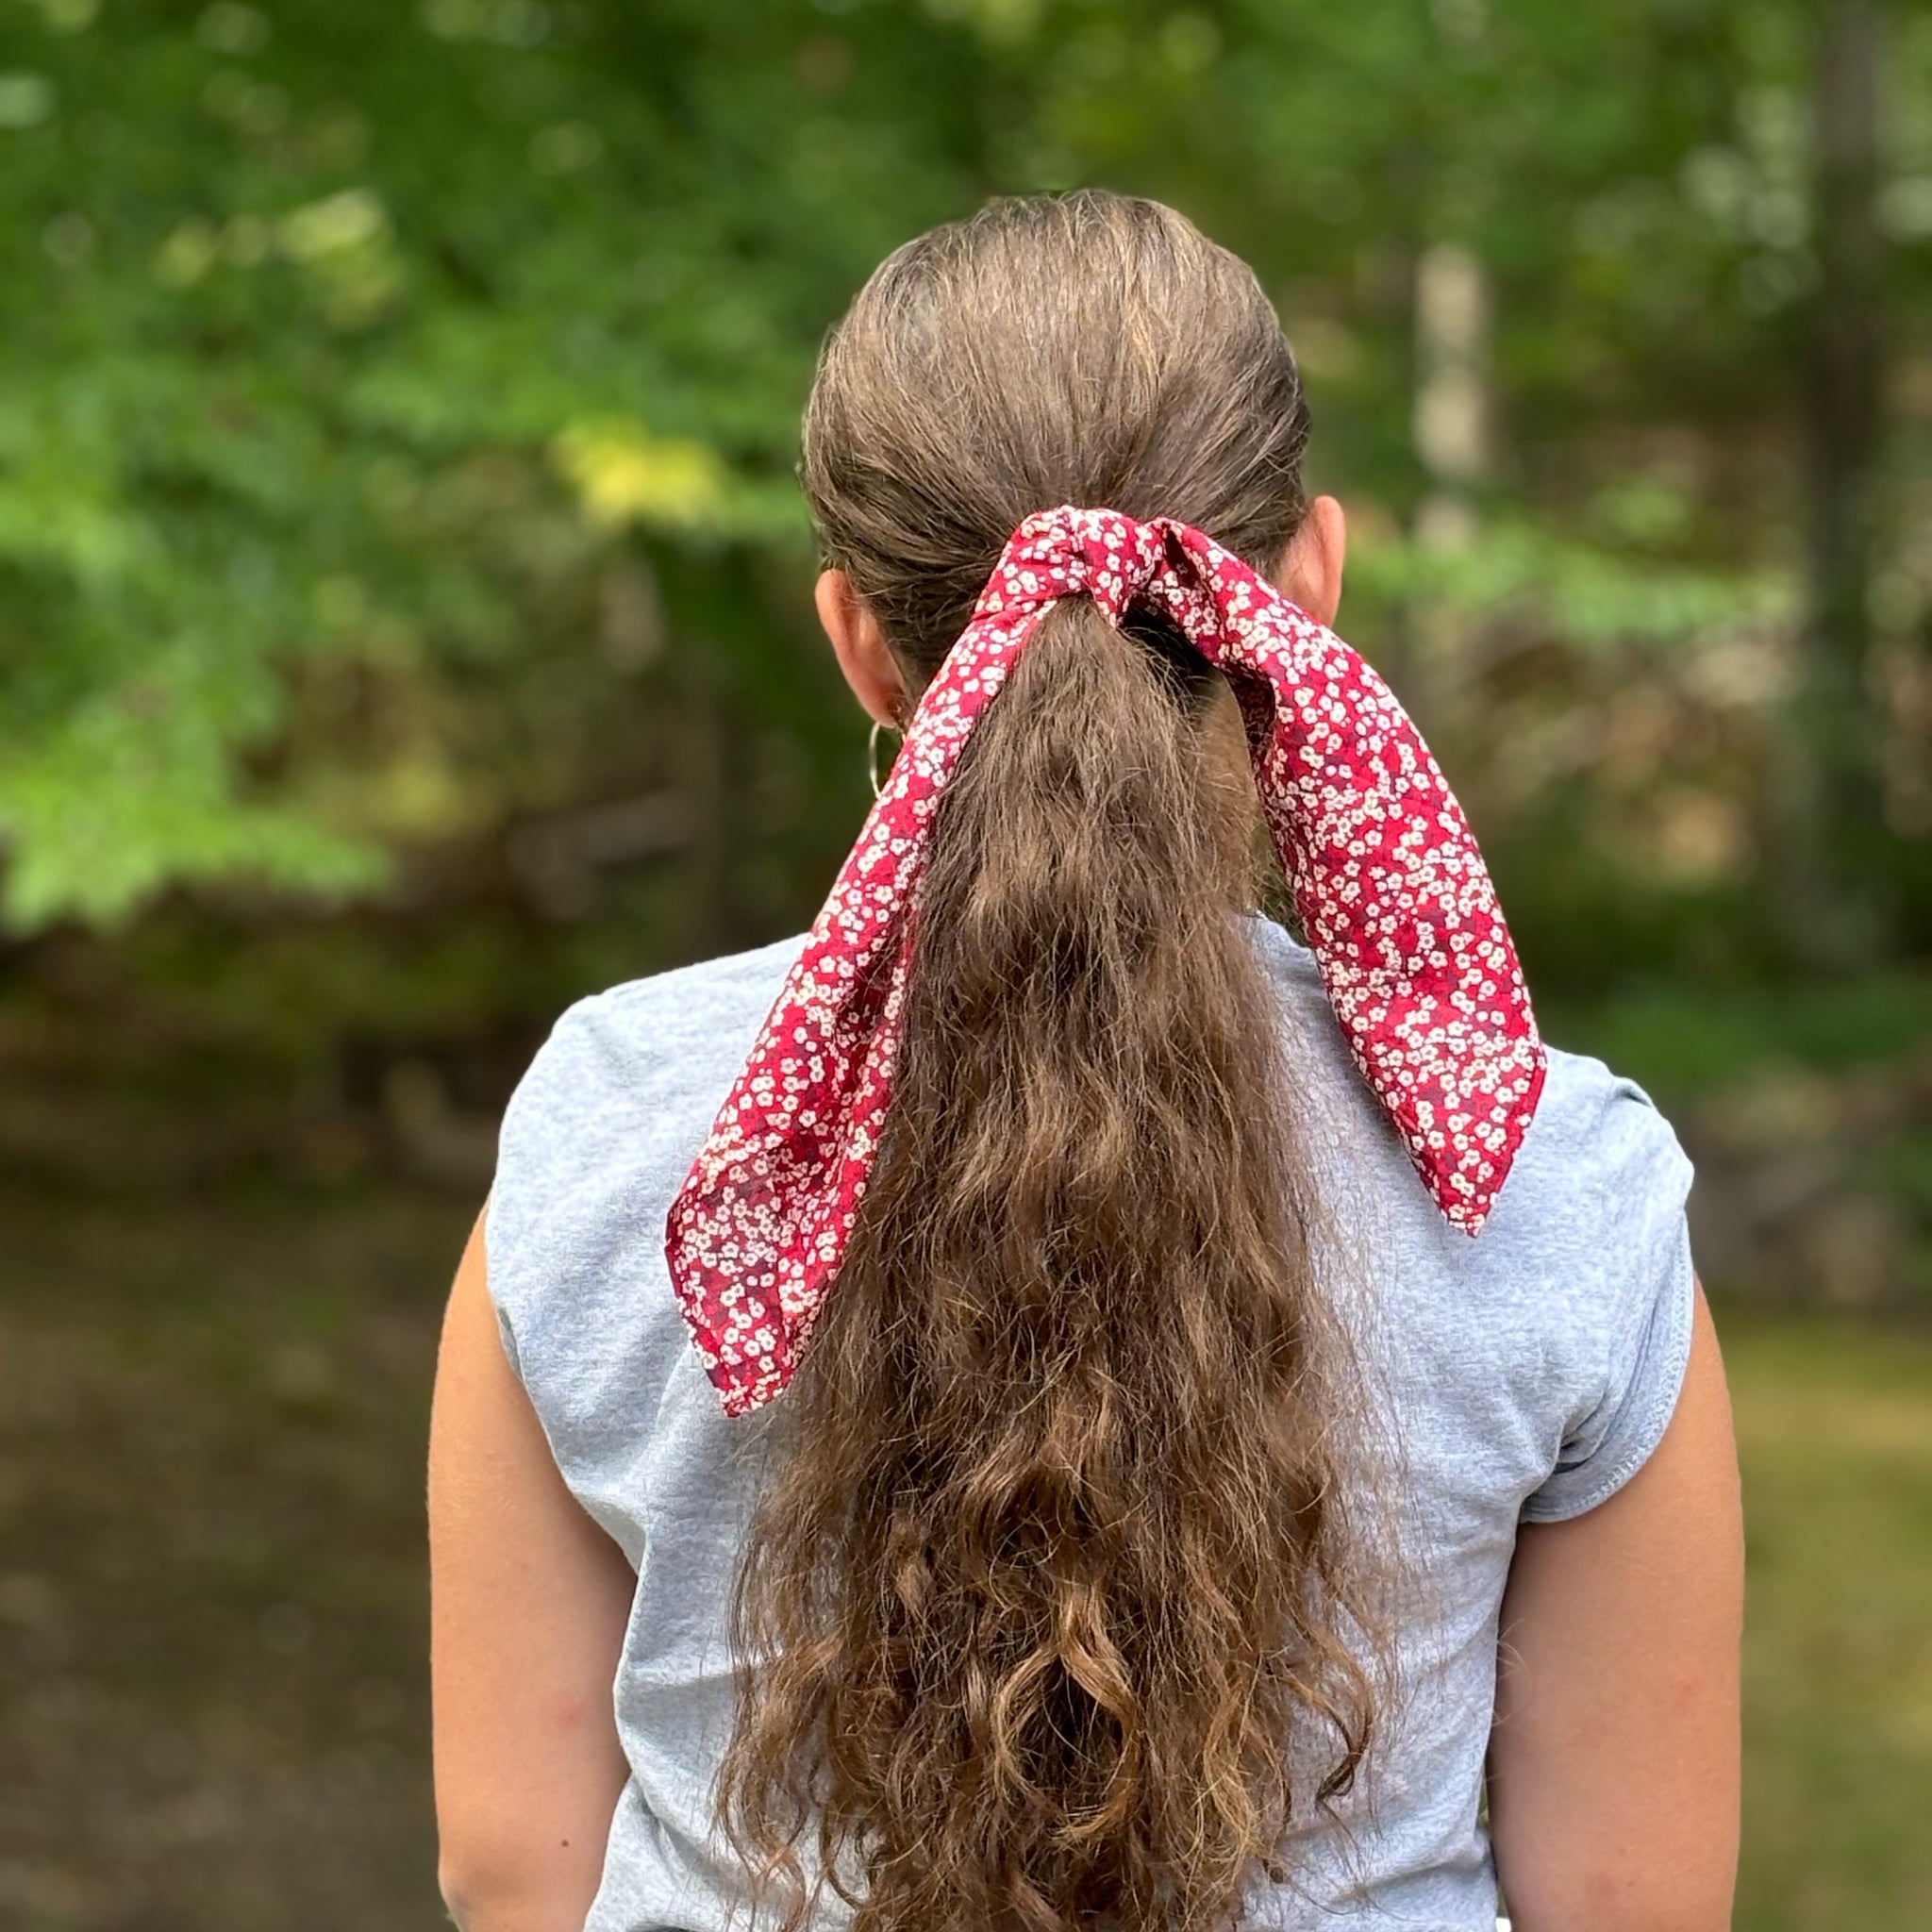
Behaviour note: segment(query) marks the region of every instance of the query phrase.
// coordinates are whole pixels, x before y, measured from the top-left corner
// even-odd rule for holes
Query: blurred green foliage
[[[799,614],[808,541],[788,472],[816,341],[874,260],[901,239],[994,192],[1100,180],[1169,197],[1257,263],[1302,352],[1318,415],[1315,470],[1357,509],[1359,564],[1348,627],[1410,694],[1494,841],[1534,928],[1539,852],[1510,865],[1512,830],[1550,811],[1607,867],[1607,890],[1645,904],[1710,894],[1729,929],[1766,873],[1761,820],[1798,600],[1803,325],[1818,272],[1807,169],[1816,9],[1799,0],[1663,0],[1581,9],[1533,0],[1413,0],[1368,10],[1244,0],[1178,9],[1129,0],[654,0],[647,6],[440,0],[410,6],[7,0],[0,30],[0,817],[13,925],[121,918],[175,882],[255,878],[328,897],[395,888],[397,856],[478,837],[627,779],[588,756],[612,677],[583,675],[628,567],[680,651],[705,653],[798,744],[849,755]],[[1433,479],[1418,427],[1418,261],[1445,243],[1478,262],[1489,312],[1474,398],[1491,424],[1452,484],[1468,516],[1452,544],[1416,538]],[[1896,21],[1885,205],[1895,315],[1917,321],[1932,213],[1928,21]],[[1887,564],[1889,640],[1923,625],[1928,565],[1908,555]],[[823,761],[788,815],[832,810]],[[1904,491],[1924,439],[1919,420],[1889,459]]]

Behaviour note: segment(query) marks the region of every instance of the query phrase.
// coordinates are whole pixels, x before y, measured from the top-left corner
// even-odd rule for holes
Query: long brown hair
[[[841,1272],[782,1407],[782,1435],[730,1605],[742,1692],[717,1796],[760,1898],[782,1877],[792,1932],[831,1879],[863,1932],[1208,1931],[1230,1923],[1257,1864],[1277,1876],[1283,1835],[1351,1783],[1367,1752],[1374,1706],[1333,1356],[1281,1014],[1241,912],[1253,904],[1253,787],[1208,748],[1233,700],[1201,658],[1149,625],[1127,641],[1084,599],[1051,610],[972,739],[936,820],[892,1110]],[[874,275],[827,344],[806,415],[803,477],[829,562],[845,571],[918,690],[934,674],[1017,523],[1065,501],[1191,522],[1257,568],[1273,568],[1306,510],[1299,472],[1308,419],[1291,353],[1252,272],[1159,204],[1091,192],[1002,202],[901,247]],[[796,1846],[813,1827],[819,1875],[808,1895]]]

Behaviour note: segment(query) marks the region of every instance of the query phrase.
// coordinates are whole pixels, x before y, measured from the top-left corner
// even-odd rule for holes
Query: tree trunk
[[[1472,249],[1457,242],[1436,242],[1419,252],[1414,270],[1413,331],[1415,379],[1412,417],[1414,446],[1429,484],[1415,510],[1412,532],[1416,544],[1440,556],[1466,550],[1478,535],[1476,493],[1488,479],[1491,465],[1490,369],[1491,291],[1486,265]],[[1424,730],[1456,737],[1474,695],[1469,673],[1470,644],[1476,623],[1467,611],[1451,609],[1439,594],[1412,611],[1406,631],[1410,706]]]
[[[1417,512],[1416,535],[1423,543],[1444,549],[1464,547],[1474,536],[1475,513],[1469,493],[1486,479],[1490,466],[1490,408],[1488,368],[1491,297],[1487,271],[1475,253],[1457,242],[1438,242],[1422,251],[1415,275],[1415,340],[1416,385],[1413,412],[1414,445],[1432,485]]]
[[[1794,724],[1790,864],[1792,935],[1807,964],[1840,969],[1864,963],[1883,950],[1884,918],[1873,854],[1883,846],[1880,724],[1867,686],[1872,630],[1868,598],[1875,527],[1881,438],[1882,246],[1875,210],[1880,163],[1878,119],[1881,24],[1876,0],[1824,0],[1817,49],[1814,106],[1819,282],[1807,343],[1805,382],[1808,556],[1800,691]]]
[[[708,958],[725,950],[728,917],[728,880],[733,824],[728,765],[729,744],[724,698],[709,643],[701,638],[681,639],[675,692],[677,714],[673,736],[675,784],[683,800],[689,828],[681,890],[680,950],[688,959]]]

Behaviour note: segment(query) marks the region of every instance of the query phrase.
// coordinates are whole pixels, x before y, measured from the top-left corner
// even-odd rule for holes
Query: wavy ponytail
[[[1197,656],[1151,627],[1128,639],[1083,601],[1051,610],[974,735],[936,819],[892,1110],[841,1273],[781,1408],[782,1434],[730,1607],[745,1688],[720,1786],[720,1810],[761,1892],[784,1879],[787,1932],[809,1917],[796,1845],[810,1831],[821,1874],[856,1907],[855,1932],[1219,1932],[1260,1867],[1279,1877],[1283,1838],[1353,1780],[1374,1725],[1335,1361],[1278,1008],[1241,910],[1251,903],[1254,810],[1230,692]],[[806,479],[823,531],[917,679],[939,660],[958,597],[1036,496],[1183,515],[1264,547],[1292,528],[1301,502],[1279,440],[1306,435],[1298,386],[1276,415],[1285,344],[1250,275],[1165,208],[1094,194],[1002,205],[888,261],[828,348],[808,420]],[[1111,339],[1077,338],[1108,359],[1115,401],[1152,398],[1136,423],[1099,400],[1058,431],[1071,448],[1094,428],[1139,444],[1140,476],[1105,475],[1105,460],[1042,489],[996,426],[1029,393],[1047,425],[1086,369],[1053,367],[1053,316],[1112,298]],[[1229,316],[1229,286],[1268,315],[1262,356],[1224,341],[1224,394],[1173,449],[1216,440],[1224,497],[1272,483],[1276,529],[1252,530],[1161,468],[1157,431],[1192,400],[1201,347],[1178,323]],[[923,378],[922,356],[988,360],[1019,271],[1034,320],[1003,381],[967,400]],[[952,523],[979,509],[970,554]]]

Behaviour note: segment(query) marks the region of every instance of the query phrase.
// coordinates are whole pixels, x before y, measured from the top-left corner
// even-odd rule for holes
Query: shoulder
[[[503,1120],[498,1175],[508,1163],[571,1169],[620,1141],[636,1152],[635,1134],[654,1121],[674,1132],[692,1108],[721,1101],[803,943],[803,936],[629,981],[576,1001],[560,1016],[514,1091]]]
[[[1546,1075],[1536,1111],[1487,1226],[1474,1241],[1441,1227],[1447,1253],[1494,1260],[1536,1251],[1551,1265],[1569,1249],[1597,1250],[1635,1235],[1640,1220],[1682,1208],[1692,1170],[1670,1123],[1640,1084],[1592,1057],[1546,1045]],[[1382,1145],[1389,1166],[1376,1172],[1377,1186],[1427,1205],[1419,1184],[1397,1189],[1391,1176],[1407,1166],[1374,1098],[1356,1070],[1311,953],[1273,922],[1257,920],[1257,937],[1292,1033],[1297,1073],[1318,1108],[1349,1140],[1351,1159],[1359,1161],[1371,1141]]]
[[[1324,1191],[1338,1204],[1342,1229],[1367,1262],[1381,1339],[1425,1426],[1462,1474],[1494,1466],[1530,1500],[1528,1514],[1552,1517],[1592,1506],[1636,1468],[1667,1421],[1689,1345],[1695,1291],[1686,1208],[1694,1170],[1670,1122],[1638,1082],[1593,1057],[1549,1046],[1541,1101],[1487,1224],[1474,1240],[1450,1227],[1436,1210],[1353,1060],[1329,1008],[1313,957],[1277,927],[1259,935],[1284,1005],[1297,1075],[1324,1153]]]
[[[1618,1253],[1651,1239],[1659,1224],[1679,1217],[1692,1179],[1693,1169],[1670,1122],[1640,1084],[1593,1057],[1547,1046],[1545,1082],[1538,1107],[1490,1224],[1505,1245],[1533,1231],[1558,1249],[1574,1250],[1576,1262],[1614,1263]]]
[[[1562,1324],[1566,1357],[1575,1369],[1558,1416],[1562,1434],[1550,1475],[1524,1506],[1526,1518],[1549,1521],[1578,1514],[1607,1499],[1647,1459],[1670,1421],[1686,1369],[1693,1330],[1696,1285],[1687,1209],[1694,1168],[1669,1122],[1640,1085],[1594,1058],[1550,1049],[1544,1093],[1491,1224],[1501,1236],[1500,1257],[1538,1255],[1538,1266],[1516,1265],[1517,1297],[1540,1296]]]
[[[510,1357],[552,1425],[601,1354],[596,1338],[622,1334],[638,1345],[648,1311],[672,1308],[662,1254],[664,1218],[803,942],[802,936],[628,982],[577,1001],[560,1016],[518,1085],[505,1112],[485,1225],[488,1279]]]
[[[558,1019],[524,1084],[559,1072],[573,1076],[589,1071],[634,1071],[642,1060],[668,1061],[682,1048],[705,1057],[716,1042],[721,1028],[757,1028],[804,942],[802,933],[758,948],[690,964],[625,982],[575,1001]]]

